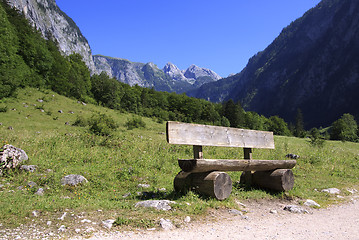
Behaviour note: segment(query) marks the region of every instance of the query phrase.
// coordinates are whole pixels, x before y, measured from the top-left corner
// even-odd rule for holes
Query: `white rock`
[[[191,220],[192,219],[188,216],[186,216],[184,220],[184,222],[189,223]]]
[[[288,205],[284,207],[284,210],[294,213],[309,213],[308,211],[303,208],[296,205]]]
[[[81,223],[91,223],[92,221],[87,219],[83,219],[82,221],[81,219]]]
[[[113,225],[113,223],[116,221],[112,219],[110,219],[108,220],[102,221],[103,228],[104,227],[108,229],[111,229]]]
[[[309,199],[307,199],[305,203],[304,201],[304,205],[307,206],[314,207],[312,206],[316,207],[320,207],[320,205],[313,200]]]
[[[32,212],[32,214],[34,217],[38,217],[39,216],[39,212],[36,210]]]
[[[149,201],[144,201],[136,203],[135,207],[142,207],[151,208],[155,208],[159,210],[162,210],[166,211],[171,210],[171,208],[170,204],[176,204],[176,202],[167,200],[147,200]]]
[[[75,229],[76,234],[77,233],[80,233],[81,231],[81,229]]]
[[[174,228],[174,226],[170,220],[165,219],[161,218],[160,220],[160,224],[162,228],[162,229],[166,230],[170,230]]]
[[[331,194],[340,194],[340,190],[336,188],[327,188],[329,189],[324,189],[320,192],[325,192]]]
[[[47,221],[46,225],[47,223],[47,226],[51,226],[52,222],[53,221]]]
[[[270,209],[270,213],[273,214],[277,214],[278,213],[277,210],[272,209],[271,211]]]
[[[62,224],[58,230],[59,232],[63,232],[66,231],[66,227],[63,225]]]
[[[62,221],[63,221],[67,214],[67,212],[64,212],[62,216],[59,218],[58,219]]]

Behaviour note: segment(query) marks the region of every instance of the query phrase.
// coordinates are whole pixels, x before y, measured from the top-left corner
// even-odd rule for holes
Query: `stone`
[[[320,192],[323,192],[331,194],[340,194],[341,191],[339,189],[335,188],[327,188],[329,189],[324,189]]]
[[[47,221],[46,225],[49,226],[53,225],[52,224],[52,221]]]
[[[61,183],[62,185],[66,185],[75,186],[79,184],[87,183],[89,181],[86,178],[80,175],[71,174],[66,176],[61,179]]]
[[[150,185],[148,184],[138,184],[138,186],[136,187],[141,188],[150,188]]]
[[[59,218],[57,219],[63,221],[65,218],[67,214],[67,212],[64,212],[62,216]]]
[[[192,219],[188,216],[186,216],[184,220],[184,222],[189,223],[191,220]]]
[[[32,212],[32,215],[35,217],[39,217],[39,213],[40,215],[39,211],[36,210]]]
[[[31,181],[29,182],[28,182],[27,186],[31,188],[37,186],[37,184],[35,182]]]
[[[29,172],[35,172],[37,168],[37,165],[23,165],[20,167],[20,171],[21,170]]]
[[[320,207],[320,205],[313,200],[309,199],[307,199],[305,203],[304,201],[304,205],[306,206],[313,207]]]
[[[63,111],[61,110],[57,111],[60,113],[63,113]]]
[[[167,230],[171,230],[175,227],[174,226],[170,220],[161,218],[160,221],[160,225],[162,229]]]
[[[277,214],[278,213],[277,210],[272,209],[271,211],[270,209],[270,213],[273,214]]]
[[[288,205],[284,207],[284,210],[288,211],[292,213],[309,213],[308,211],[301,207],[296,205]]]
[[[229,212],[230,214],[237,215],[242,215],[244,214],[240,211],[235,209],[230,209]]]
[[[87,219],[83,219],[82,221],[81,219],[81,223],[91,223],[92,221]]]
[[[66,226],[65,225],[61,225],[59,229],[58,228],[58,232],[65,232],[66,230]]]
[[[143,201],[136,203],[135,207],[136,207],[155,208],[159,210],[163,210],[166,211],[171,210],[171,208],[170,204],[176,204],[176,202],[167,200],[146,200],[148,201]]]
[[[107,219],[109,220],[102,221],[102,226],[108,229],[111,229],[113,225],[113,223],[116,221],[112,219]]]
[[[8,144],[7,144],[2,147],[2,149],[0,146],[0,176],[1,176],[4,170],[11,169],[19,168],[21,163],[28,160],[28,157],[25,151],[21,149]]]
[[[43,188],[39,188],[37,191],[36,193],[35,191],[35,195],[43,196],[44,194],[44,189]]]

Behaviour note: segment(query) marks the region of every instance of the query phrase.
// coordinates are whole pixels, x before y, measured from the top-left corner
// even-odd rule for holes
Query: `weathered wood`
[[[190,174],[192,173],[188,172],[184,172],[182,171],[178,173],[174,179],[174,190],[177,192],[186,192],[190,190],[191,186],[191,182],[192,182]]]
[[[167,143],[174,144],[206,146],[238,147],[251,148],[265,148],[274,149],[274,141],[272,132],[250,130],[234,128],[205,125],[194,124],[175,122],[167,122]]]
[[[245,178],[246,186],[249,187],[252,185],[252,176],[251,171],[248,171],[248,169],[245,175]],[[246,148],[242,149],[244,150],[244,159],[247,160],[252,160],[252,148]]]
[[[178,162],[181,169],[185,172],[198,172],[221,171],[264,171],[278,169],[289,169],[293,168],[296,164],[296,160],[249,160],[243,159],[245,160],[221,159],[179,159]]]
[[[277,191],[287,191],[292,189],[294,185],[294,177],[293,172],[289,169],[275,169],[277,170],[267,171],[257,171],[251,174],[252,176],[252,184],[257,187],[264,188]],[[248,174],[247,172],[243,172],[241,178],[241,182],[245,184],[245,177],[244,175]]]
[[[223,172],[213,171],[215,172],[197,173],[191,173],[181,172],[175,177],[174,181],[174,185],[175,191],[180,192],[185,192],[189,190],[193,190],[201,194],[208,196],[213,197],[219,200],[223,200],[229,197],[232,189],[232,182],[230,177],[227,173]]]
[[[202,146],[198,146],[194,145],[193,148],[194,155],[194,159],[203,159],[203,151]]]

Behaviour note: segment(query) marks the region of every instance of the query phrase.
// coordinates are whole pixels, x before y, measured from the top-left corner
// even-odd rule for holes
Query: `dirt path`
[[[173,230],[152,231],[130,232],[113,232],[109,234],[103,233],[94,234],[90,239],[172,239],[204,239],[208,240],[213,239],[278,239],[282,240],[287,239],[302,239],[306,240],[313,239],[352,239],[359,240],[359,198],[355,197],[349,203],[333,206],[326,209],[310,209],[310,214],[301,214],[291,213],[283,210],[284,206],[289,203],[279,202],[274,203],[266,202],[254,202],[246,204],[246,208],[249,212],[246,214],[247,220],[242,216],[223,212],[217,222],[209,222],[200,224],[196,223],[190,223],[181,228]],[[271,209],[277,211],[277,213],[270,213]]]

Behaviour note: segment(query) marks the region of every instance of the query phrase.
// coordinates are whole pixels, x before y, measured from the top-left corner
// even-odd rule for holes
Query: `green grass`
[[[239,185],[240,172],[230,172],[234,186],[231,196],[223,202],[205,198],[191,192],[181,196],[174,192],[172,184],[175,176],[180,170],[177,163],[177,158],[192,158],[192,146],[169,145],[165,138],[165,124],[160,124],[151,119],[143,118],[146,127],[129,130],[125,124],[134,119],[132,115],[89,104],[85,105],[51,92],[27,88],[19,91],[16,98],[0,100],[1,107],[8,110],[0,113],[0,145],[8,143],[25,150],[30,159],[23,164],[39,166],[35,174],[16,171],[9,172],[0,178],[0,184],[4,185],[0,190],[0,204],[1,208],[0,223],[4,226],[14,226],[30,221],[32,211],[37,210],[45,216],[57,216],[67,209],[75,213],[88,212],[95,216],[98,209],[103,211],[102,220],[110,218],[117,219],[118,226],[129,225],[136,227],[148,227],[162,217],[175,220],[190,214],[196,220],[210,208],[239,208],[236,200],[254,199],[293,198],[305,199],[310,198],[325,206],[338,200],[318,190],[336,186],[346,194],[346,189],[359,186],[359,144],[355,143],[327,141],[323,148],[312,148],[307,140],[290,137],[275,137],[276,150],[266,150],[254,149],[253,155],[254,159],[284,159],[286,154],[293,153],[301,156],[293,170],[295,177],[295,188],[287,193],[273,193],[257,189],[246,189]],[[88,120],[95,114],[105,114],[113,118],[119,127],[109,136],[98,136],[89,131],[89,127],[71,126],[80,116]],[[142,199],[137,193],[147,191],[157,199],[167,199],[177,201],[173,211],[165,212],[148,209],[134,208],[135,203]],[[243,158],[243,150],[235,148],[204,147],[205,158]],[[89,183],[76,187],[63,187],[60,183],[61,178],[69,174],[80,174],[88,179]],[[33,195],[36,189],[27,187],[28,181],[33,181],[45,189],[45,196]],[[137,184],[150,184],[150,189],[139,189]],[[124,199],[123,195],[128,193],[132,194]],[[165,192],[158,191],[165,187]],[[14,130],[8,130],[9,125]],[[23,186],[22,191],[17,188]],[[41,104],[38,99],[44,100]]]

